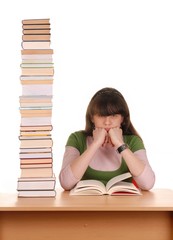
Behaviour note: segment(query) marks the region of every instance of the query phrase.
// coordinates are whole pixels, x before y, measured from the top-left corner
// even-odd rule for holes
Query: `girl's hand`
[[[123,138],[123,133],[121,128],[117,127],[115,128],[111,128],[108,132],[110,140],[113,146],[115,146],[117,148],[124,143]]]
[[[105,140],[108,141],[106,140],[108,136],[107,135],[107,131],[103,128],[96,128],[93,130],[93,134],[94,144],[95,142],[98,146],[99,147],[104,145],[105,144]]]

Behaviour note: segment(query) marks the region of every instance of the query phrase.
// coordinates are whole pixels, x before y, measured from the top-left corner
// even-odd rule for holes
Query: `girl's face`
[[[93,124],[94,122],[95,128],[103,128],[107,130],[107,131],[112,128],[121,127],[121,123],[123,122],[123,116],[120,114],[116,114],[114,115],[104,116],[94,115],[92,120]]]

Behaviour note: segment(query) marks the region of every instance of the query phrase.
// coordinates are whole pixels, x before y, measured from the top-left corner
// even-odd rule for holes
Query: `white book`
[[[52,59],[52,54],[25,54],[21,55],[22,60],[26,59],[27,60],[28,59],[33,60],[42,59],[47,60],[48,59],[52,60],[53,58]]]
[[[22,85],[22,95],[52,95],[53,93],[53,84],[30,84],[26,85]]]
[[[46,148],[28,148],[30,149],[26,148],[20,148],[20,153],[26,153],[24,154],[29,153],[33,153],[31,154],[38,153],[47,153],[47,152],[51,153],[52,152],[52,148],[50,147]]]
[[[45,177],[41,178],[18,178],[17,186],[17,190],[54,190],[56,182],[56,178],[54,177],[47,177],[43,178]]]
[[[18,191],[18,197],[40,197],[38,198],[43,197],[55,197],[56,195],[56,191],[54,190],[30,190],[26,191],[24,190],[20,190],[22,191]]]
[[[24,131],[20,130],[20,136],[46,136],[51,135],[51,131],[49,130],[44,130],[38,131],[39,130],[34,131],[36,130],[30,131]]]
[[[52,60],[52,58],[48,59],[22,59],[22,64],[26,64],[27,62],[27,64],[34,63],[52,63],[53,58]]]
[[[21,45],[23,49],[50,49],[50,43],[52,42],[48,41],[22,41]]]
[[[24,158],[22,159],[27,158],[52,158],[52,153],[50,152],[41,153],[35,152],[37,153],[19,153],[19,158]]]
[[[47,109],[45,108],[50,109],[52,108],[52,103],[36,102],[38,103],[34,102],[33,103],[29,102],[22,102],[21,104],[20,102],[20,107],[21,105],[20,109],[27,109],[25,108],[32,109],[36,109],[34,108],[41,109]]]
[[[44,139],[50,139],[51,137],[51,135],[47,136],[19,136],[19,140],[38,140],[41,139],[39,140]]]
[[[51,110],[52,108],[52,106],[39,106],[41,105],[35,106],[31,106],[31,103],[30,106],[23,107],[19,107],[20,110]]]
[[[50,117],[21,117],[21,126],[37,126],[37,125],[39,126],[42,125],[40,126],[45,125],[52,125],[52,118]]]
[[[33,76],[27,75],[29,76],[23,75],[25,76],[21,75],[20,78],[20,80],[53,80],[53,76],[51,75],[47,76],[43,75],[37,75],[35,76],[31,75]]]

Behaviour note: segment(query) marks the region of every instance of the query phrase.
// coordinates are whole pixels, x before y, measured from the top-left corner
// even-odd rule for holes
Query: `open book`
[[[115,177],[111,179],[107,182],[106,187],[101,181],[97,180],[82,180],[78,182],[74,188],[70,191],[70,195],[140,195],[142,194],[140,190],[136,185],[131,182],[123,181],[130,178],[132,177],[132,176],[130,172],[128,172],[123,174],[122,174]]]

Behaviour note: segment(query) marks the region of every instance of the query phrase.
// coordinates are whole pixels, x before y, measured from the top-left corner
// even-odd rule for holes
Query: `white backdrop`
[[[22,27],[21,23],[22,19],[33,18],[51,18],[52,46],[54,53],[55,72],[54,83],[53,112],[53,137],[54,171],[57,177],[57,187],[59,187],[58,175],[60,170],[65,144],[69,134],[74,131],[85,128],[85,113],[88,102],[94,93],[101,88],[107,86],[116,88],[122,92],[129,105],[132,121],[144,140],[149,160],[156,174],[156,181],[155,188],[173,188],[173,181],[172,166],[173,158],[172,154],[173,150],[172,142],[173,130],[172,124],[173,120],[172,107],[173,97],[172,90],[173,68],[173,2],[165,0],[148,0],[142,1],[126,0],[122,1],[110,0],[62,0],[48,1],[32,0],[28,1],[22,0],[10,1],[6,0],[1,3],[0,12],[0,25],[1,35],[0,39],[1,53],[1,83],[0,92],[1,114],[0,118],[1,134],[1,140],[0,147],[1,151],[0,184],[0,192],[16,192],[17,179],[20,175],[19,146],[19,127],[20,123],[19,102],[19,96],[22,92],[19,79],[21,58],[20,52],[21,48]]]

